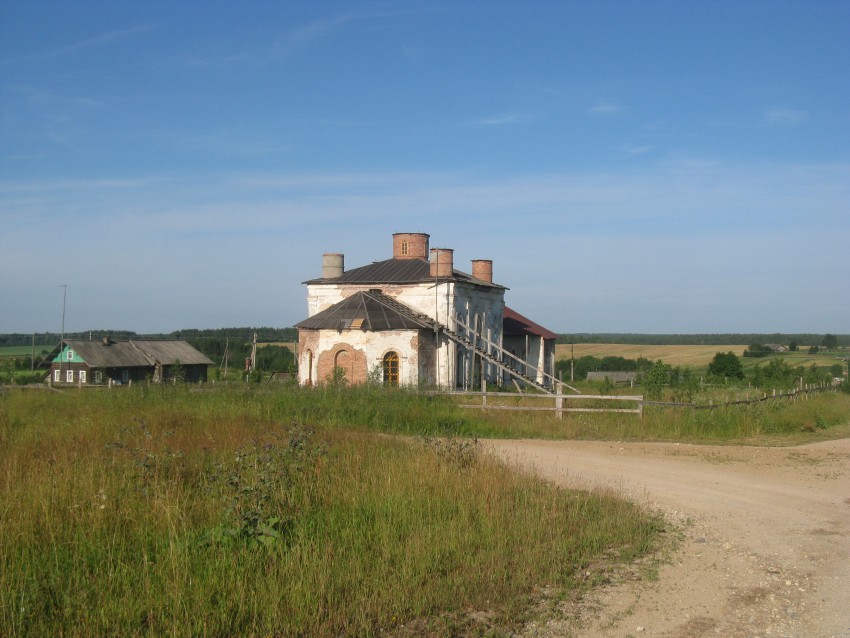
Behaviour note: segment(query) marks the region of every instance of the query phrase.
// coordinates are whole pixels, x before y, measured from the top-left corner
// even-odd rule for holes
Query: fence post
[[[562,410],[563,406],[563,385],[559,380],[556,384],[556,394],[555,401],[556,415],[558,419],[563,419],[563,414]]]
[[[481,362],[481,381],[482,403],[482,407],[486,407],[487,403],[487,392],[485,370],[485,363],[482,357]]]

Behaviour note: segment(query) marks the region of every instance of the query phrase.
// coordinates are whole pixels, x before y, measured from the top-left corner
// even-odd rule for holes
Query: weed
[[[466,469],[477,464],[480,458],[481,448],[478,439],[435,438],[427,437],[421,437],[420,441],[424,447],[434,452],[440,460],[460,469]]]

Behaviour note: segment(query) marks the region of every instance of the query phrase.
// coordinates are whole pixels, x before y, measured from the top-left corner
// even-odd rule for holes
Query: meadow
[[[476,441],[456,434],[495,431],[486,419],[463,414],[449,399],[373,389],[271,389],[242,384],[209,388],[139,386],[117,390],[5,390],[0,395],[0,633],[11,636],[80,635],[164,636],[296,636],[459,635],[509,635],[545,590],[551,601],[570,596],[607,575],[604,566],[648,554],[655,544],[661,521],[614,495],[563,490],[500,465],[482,454]]]
[[[46,390],[9,388],[0,392],[0,631],[4,635],[235,636],[510,635],[531,613],[606,580],[613,566],[653,554],[666,523],[615,495],[561,489],[504,467],[483,454],[475,437],[587,438],[788,444],[850,435],[850,394],[827,392],[805,400],[710,410],[646,408],[643,415],[569,414],[562,421],[545,414],[481,413],[458,408],[459,398],[369,387],[304,388],[236,383],[188,387],[138,385],[131,388]]]

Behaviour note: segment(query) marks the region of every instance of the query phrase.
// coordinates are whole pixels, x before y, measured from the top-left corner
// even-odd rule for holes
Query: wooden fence
[[[713,409],[725,407],[749,405],[769,401],[784,400],[793,401],[806,399],[809,395],[827,391],[835,391],[841,386],[833,383],[823,383],[819,384],[806,384],[801,387],[783,391],[773,389],[771,393],[763,393],[759,396],[753,398],[739,399],[728,401],[715,402],[711,400],[706,404],[648,401],[644,401],[643,405],[667,407],[677,407],[697,409]]]
[[[565,412],[616,413],[625,413],[642,415],[643,396],[637,395],[632,396],[564,394],[559,391],[554,394],[545,394],[512,392],[462,391],[461,392],[439,393],[463,397],[480,397],[480,403],[460,404],[460,407],[475,409],[541,412],[553,412],[560,419]],[[612,407],[601,407],[593,403],[611,403]],[[613,407],[619,403],[631,404],[631,407]],[[576,403],[582,403],[585,405],[572,405]],[[540,405],[547,402],[552,405]],[[537,405],[528,405],[530,402]]]
[[[836,390],[838,385],[825,383],[823,384],[807,384],[799,388],[783,391],[774,390],[770,393],[764,393],[758,397],[718,402],[710,401],[706,404],[653,401],[645,401],[643,395],[605,395],[563,394],[560,389],[554,394],[546,394],[511,392],[464,391],[435,393],[461,397],[480,398],[480,402],[474,403],[460,404],[460,407],[473,409],[538,412],[554,412],[559,419],[566,412],[614,413],[637,414],[642,417],[644,406],[651,406],[698,409],[714,409],[724,407],[749,405],[767,401],[785,400],[792,401],[806,399],[808,395],[826,391]],[[598,403],[611,403],[612,407],[599,407]],[[618,403],[632,404],[628,407],[614,407]],[[570,405],[577,403],[586,405]],[[547,402],[551,405],[541,405]]]

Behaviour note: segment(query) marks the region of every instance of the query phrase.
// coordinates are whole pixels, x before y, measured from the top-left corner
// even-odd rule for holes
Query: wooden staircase
[[[510,376],[520,380],[525,384],[548,394],[552,394],[552,390],[559,381],[554,377],[544,372],[542,376],[551,382],[551,387],[537,381],[537,379],[520,372],[517,367],[525,370],[536,367],[505,351],[498,344],[487,343],[490,347],[496,350],[498,357],[483,349],[476,343],[452,330],[447,326],[427,315],[416,311],[402,303],[378,291],[368,291],[368,295],[377,302],[415,322],[423,327],[445,335],[448,339],[473,352],[482,359]],[[463,323],[458,322],[467,331],[471,332]],[[566,386],[575,392],[579,392],[576,388]]]

